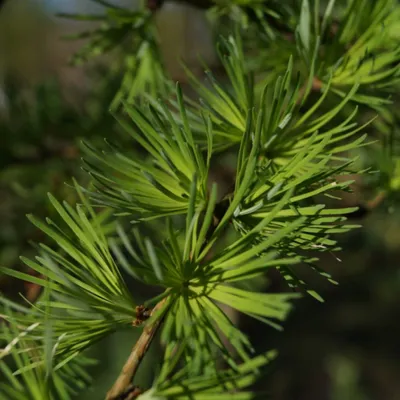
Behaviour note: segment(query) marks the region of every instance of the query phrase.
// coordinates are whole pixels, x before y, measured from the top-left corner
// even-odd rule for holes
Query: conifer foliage
[[[143,4],[135,11],[120,8],[108,1],[92,0],[106,7],[103,15],[63,15],[74,19],[102,21],[99,28],[77,35],[90,40],[73,59],[76,64],[117,48],[122,50],[120,87],[109,109],[127,135],[123,144],[107,140],[103,147],[83,141],[83,167],[93,182],[86,188],[74,180],[72,186],[80,200],[75,206],[49,195],[56,217],[44,220],[29,215],[30,221],[52,241],[52,245],[38,244],[36,259],[21,259],[35,274],[2,266],[0,272],[44,287],[35,304],[18,304],[2,297],[0,338],[2,342],[0,399],[71,399],[91,382],[87,367],[94,361],[85,358],[85,349],[119,329],[142,329],[140,337],[133,349],[126,349],[128,361],[105,398],[150,400],[171,399],[251,399],[258,396],[251,388],[276,353],[256,354],[248,337],[227,317],[224,305],[279,329],[298,298],[310,295],[323,302],[320,295],[296,275],[296,265],[304,264],[336,284],[317,262],[321,251],[338,252],[337,236],[357,227],[346,219],[356,208],[342,206],[340,193],[352,191],[350,175],[361,174],[368,180],[375,165],[364,162],[366,154],[384,154],[387,168],[379,187],[388,192],[397,190],[396,125],[399,119],[393,103],[400,87],[399,59],[400,6],[393,0],[266,1],[188,2],[207,9],[216,31],[218,53],[229,83],[222,83],[207,70],[208,83],[202,82],[188,70],[186,74],[197,96],[189,98],[178,84],[169,81],[158,49],[154,15],[163,3]],[[152,387],[142,387],[133,379],[140,363],[158,331],[163,350]],[[235,157],[236,165],[231,190],[224,194],[211,178],[212,162],[227,152]],[[253,282],[275,268],[287,282],[287,292],[268,293]],[[141,305],[127,286],[126,277],[157,288],[160,294]]]

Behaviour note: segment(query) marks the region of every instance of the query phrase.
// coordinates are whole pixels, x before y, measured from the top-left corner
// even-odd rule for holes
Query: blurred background
[[[74,176],[83,184],[88,177],[81,171],[79,143],[82,138],[96,142],[108,137],[122,141],[126,140],[107,111],[118,86],[119,76],[112,68],[113,54],[96,59],[82,67],[70,67],[67,60],[84,42],[63,40],[63,36],[83,30],[88,22],[78,22],[57,18],[56,12],[103,12],[102,8],[88,0],[9,0],[0,3],[0,264],[20,269],[19,255],[31,255],[30,241],[45,240],[24,216],[29,213],[44,217],[52,213],[45,194],[50,191],[59,198],[74,201],[73,194],[64,183]],[[370,211],[354,216],[354,221],[364,224],[362,228],[340,239],[345,250],[339,254],[324,253],[321,264],[340,284],[336,286],[330,285],[317,276],[308,276],[327,302],[320,303],[311,298],[301,299],[287,322],[283,333],[274,331],[245,318],[239,318],[238,322],[244,331],[250,335],[259,351],[278,347],[280,355],[269,378],[258,385],[270,391],[272,400],[400,400],[400,233],[399,201],[391,198],[390,202],[383,199]],[[218,68],[210,29],[202,11],[171,3],[164,7],[157,17],[160,32],[162,51],[169,75],[176,80],[185,81],[178,59],[182,56],[191,69],[200,74],[202,69],[196,58],[199,52],[208,65]],[[116,334],[89,352],[101,362],[90,371],[94,379],[93,389],[83,394],[82,399],[101,399],[119,372],[136,337],[131,331]],[[0,291],[17,300],[21,291],[30,299],[34,299],[36,288],[0,275]],[[142,386],[151,382],[153,361],[157,350],[153,348],[145,359],[138,378]],[[215,179],[224,184],[225,167],[215,169]],[[365,195],[361,190],[351,202],[363,204]],[[135,7],[132,0],[113,0],[115,4]],[[273,279],[274,285],[268,290],[279,290],[279,279]],[[145,289],[136,287],[138,296],[146,297]]]

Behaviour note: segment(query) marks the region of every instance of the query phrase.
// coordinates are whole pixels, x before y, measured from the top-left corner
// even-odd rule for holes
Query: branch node
[[[139,386],[131,385],[129,385],[127,389],[120,395],[117,395],[119,396],[113,398],[112,400],[134,400],[142,394],[143,392],[140,388]]]
[[[132,323],[132,325],[137,327],[138,326],[142,325],[148,318],[150,318],[152,310],[142,305],[136,306],[136,310],[135,308],[136,314],[136,318]]]

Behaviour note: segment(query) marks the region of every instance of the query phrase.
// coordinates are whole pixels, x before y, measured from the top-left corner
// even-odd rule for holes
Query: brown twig
[[[322,89],[323,83],[318,77],[314,76],[312,81],[311,90],[311,91],[318,92]],[[306,93],[305,92],[307,88],[308,82],[306,82],[300,89],[298,93],[299,95],[297,102],[297,104],[301,104],[302,100],[303,102],[303,97],[304,97]]]
[[[365,218],[381,205],[385,200],[387,195],[387,193],[383,191],[380,191],[375,197],[368,201],[364,203],[357,204],[358,209],[347,216],[348,218],[359,219]]]
[[[372,199],[367,202],[366,207],[369,210],[367,211],[371,211],[375,209],[383,203],[383,202],[386,198],[387,193],[385,191],[381,191]]]
[[[116,400],[124,393],[130,385],[138,369],[140,364],[146,353],[153,339],[159,328],[163,318],[162,317],[154,321],[151,325],[145,326],[141,335],[135,344],[128,359],[123,367],[119,376],[112,387],[107,394],[106,400]],[[151,315],[153,315],[163,307],[167,299],[168,298],[164,298],[152,309]]]
[[[125,392],[118,396],[115,400],[135,400],[138,396],[142,394],[142,390],[137,386],[131,385],[125,390]]]

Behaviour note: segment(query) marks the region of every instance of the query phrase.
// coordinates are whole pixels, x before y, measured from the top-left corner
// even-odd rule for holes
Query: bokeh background
[[[118,86],[119,75],[112,68],[113,54],[99,58],[83,67],[70,67],[67,60],[83,43],[64,40],[63,36],[85,29],[86,22],[75,22],[54,17],[56,12],[103,12],[102,8],[88,0],[9,0],[0,3],[0,265],[21,268],[18,256],[31,254],[30,241],[45,240],[24,216],[29,212],[44,217],[52,213],[45,192],[51,192],[58,197],[74,201],[73,194],[64,183],[74,176],[83,184],[88,177],[80,170],[79,141],[84,138],[95,142],[107,137],[119,140],[125,140],[107,110]],[[362,223],[363,228],[341,238],[345,251],[339,254],[325,254],[320,264],[340,282],[339,286],[329,285],[316,276],[308,276],[327,302],[319,303],[311,298],[301,300],[286,323],[284,333],[276,332],[247,319],[239,318],[238,323],[251,337],[259,351],[278,347],[280,355],[270,376],[258,385],[269,390],[273,400],[400,400],[400,217],[397,199],[382,200],[372,211],[353,216],[355,221]],[[165,63],[172,78],[184,82],[185,78],[178,60],[182,56],[191,69],[200,74],[201,68],[197,60],[198,53],[212,67],[218,69],[211,33],[203,12],[186,6],[170,4],[157,16]],[[82,394],[81,399],[98,399],[103,397],[117,375],[136,337],[131,331],[116,334],[89,351],[100,362],[90,371],[94,380],[93,389]],[[20,291],[33,300],[36,288],[0,275],[0,291],[18,300]],[[153,347],[140,370],[139,381],[144,385],[151,382],[158,348]],[[215,179],[223,185],[229,162],[215,167]],[[359,190],[352,203],[365,203],[364,192]],[[147,298],[146,288],[133,287],[138,296]],[[117,4],[134,7],[133,0],[113,0]],[[278,290],[281,282],[274,277],[272,290]]]

